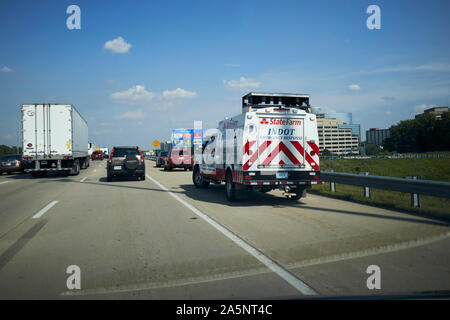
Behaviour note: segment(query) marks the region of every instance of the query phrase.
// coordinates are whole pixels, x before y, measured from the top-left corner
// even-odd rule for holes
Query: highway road
[[[147,177],[145,181],[124,178],[106,182],[106,162],[97,161],[77,176],[52,176],[33,179],[28,173],[0,176],[0,299],[211,299],[294,298],[412,294],[450,290],[450,225],[444,222],[395,211],[310,194],[300,201],[288,201],[279,192],[242,194],[239,202],[229,204],[225,198],[224,185],[211,185],[209,189],[197,189],[192,185],[192,172],[178,171],[166,172],[154,166],[154,162],[146,161]],[[70,290],[67,286],[67,266],[77,265],[81,271],[81,289]],[[367,266],[379,266],[381,289],[367,288]]]

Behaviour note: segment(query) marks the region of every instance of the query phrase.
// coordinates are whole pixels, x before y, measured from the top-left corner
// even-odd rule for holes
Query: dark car
[[[0,158],[0,175],[6,172],[10,174],[13,172],[24,172],[27,162],[23,160],[22,155],[20,154],[16,154],[12,155],[6,155]]]
[[[193,166],[192,147],[176,147],[171,149],[167,158],[164,165],[164,170],[169,171],[175,168],[184,168],[185,172],[188,169],[192,171]]]
[[[107,181],[112,181],[112,178],[116,176],[131,176],[138,177],[142,180],[145,180],[145,164],[144,159],[139,147],[135,146],[118,146],[113,148],[110,154],[110,157],[107,163]]]
[[[93,160],[102,160],[104,159],[104,155],[103,151],[101,151],[97,150],[92,153],[91,158]]]
[[[162,151],[158,157],[156,159],[156,167],[159,167],[164,166],[165,162],[167,158],[168,152],[166,151]]]

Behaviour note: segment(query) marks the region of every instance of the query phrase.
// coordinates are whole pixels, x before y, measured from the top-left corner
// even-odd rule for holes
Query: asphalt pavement
[[[241,192],[237,203],[226,202],[224,185],[212,185],[206,189],[196,189],[192,182],[192,172],[180,170],[167,172],[155,167],[153,161],[146,161],[146,180],[122,178],[106,182],[106,161],[95,161],[77,176],[53,175],[34,179],[28,174],[1,175],[0,180],[0,299],[250,299],[271,298],[291,299],[316,297],[385,296],[450,292],[450,225],[446,222],[396,211],[310,194],[298,201],[287,200],[278,190],[266,194]],[[369,289],[367,268],[374,265],[380,268],[380,289]],[[69,289],[67,267],[79,266],[81,289]]]

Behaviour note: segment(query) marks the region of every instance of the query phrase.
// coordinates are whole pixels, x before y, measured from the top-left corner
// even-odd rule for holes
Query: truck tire
[[[236,192],[235,183],[233,182],[232,175],[230,171],[228,171],[226,175],[226,197],[228,201],[232,202],[236,200]]]
[[[302,197],[306,197],[306,188],[297,188],[296,191],[296,195],[289,198],[291,200],[298,200],[302,198]]]
[[[193,182],[196,188],[206,188],[208,187],[210,183],[209,181],[205,181],[203,177],[200,174],[200,172],[199,167],[195,167],[193,174]]]
[[[107,182],[111,182],[112,180],[111,174],[110,176],[108,173],[107,178]]]

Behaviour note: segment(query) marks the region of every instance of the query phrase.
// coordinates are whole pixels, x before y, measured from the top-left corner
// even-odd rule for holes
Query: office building
[[[353,134],[351,127],[342,127],[342,125],[345,125],[345,122],[339,119],[318,118],[317,120],[319,139],[319,151],[322,153],[325,149],[334,154],[339,155],[352,154],[359,154],[359,140],[358,136]]]
[[[417,118],[423,115],[424,114],[431,114],[435,115],[436,119],[441,119],[443,114],[450,111],[448,106],[442,106],[440,107],[435,107],[424,110],[425,111],[421,114],[416,115],[415,118]]]
[[[382,146],[386,138],[390,137],[390,129],[389,129],[370,128],[372,129],[366,131],[366,138],[367,144],[373,144],[378,146]]]

